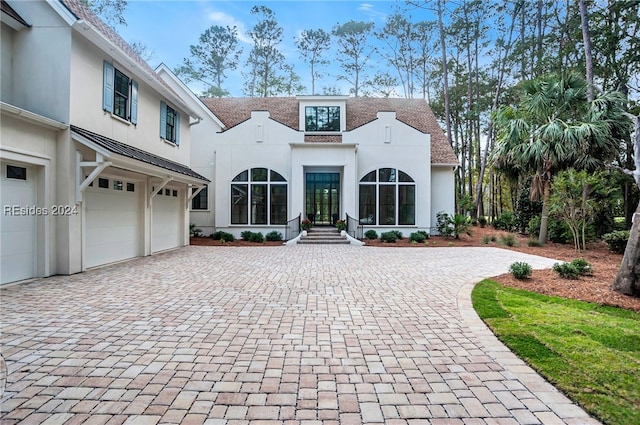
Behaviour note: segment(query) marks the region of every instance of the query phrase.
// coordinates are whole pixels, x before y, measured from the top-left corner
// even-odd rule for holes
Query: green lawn
[[[491,280],[482,280],[473,290],[472,299],[475,310],[501,341],[548,380],[586,410],[606,424],[617,425],[640,424],[640,314],[627,310],[567,299],[546,296],[531,292],[504,287]]]

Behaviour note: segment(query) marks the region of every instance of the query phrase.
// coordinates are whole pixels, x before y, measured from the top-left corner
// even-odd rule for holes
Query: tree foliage
[[[329,64],[329,59],[325,56],[330,47],[330,34],[322,29],[315,30],[311,29],[302,31],[299,38],[295,42],[296,46],[303,61],[309,65],[311,78],[311,94],[316,94],[316,90],[315,81],[323,76],[321,68]]]
[[[332,31],[332,35],[336,38],[338,49],[338,53],[336,60],[342,69],[343,73],[338,75],[338,79],[346,81],[351,85],[350,92],[357,97],[361,94],[363,89],[370,85],[367,72],[368,67],[368,63],[374,50],[369,42],[369,37],[373,34],[374,23],[351,20],[343,24],[335,26]]]
[[[592,223],[601,205],[593,196],[593,192],[606,192],[607,190],[602,184],[603,178],[596,174],[588,174],[585,170],[577,171],[573,168],[559,173],[553,181],[550,210],[552,215],[563,220],[570,228],[573,237],[574,249],[579,250],[586,249],[587,238],[586,236],[588,224]]]
[[[282,86],[282,73],[285,62],[285,58],[279,47],[283,37],[283,29],[279,24],[273,11],[265,6],[253,6],[250,13],[257,17],[258,21],[247,34],[252,41],[253,45],[246,62],[245,85],[245,94],[251,97],[267,97],[279,94]]]
[[[542,197],[543,205],[540,242],[546,243],[546,230],[552,178],[560,171],[573,167],[581,169],[594,170],[602,166],[617,155],[620,143],[620,136],[630,124],[623,114],[623,100],[618,93],[600,93],[592,103],[586,100],[587,84],[579,75],[572,73],[563,75],[550,75],[522,83],[522,93],[517,106],[503,106],[495,117],[498,130],[498,144],[492,158],[496,167],[521,174],[533,174],[532,194],[536,198]]]
[[[128,4],[127,0],[80,0],[84,3],[97,15],[106,23],[112,27],[116,27],[119,25],[126,26],[125,12]]]
[[[223,87],[227,71],[234,71],[237,67],[242,50],[238,45],[237,27],[225,27],[214,25],[209,28],[199,36],[198,44],[190,46],[190,57],[184,59],[183,65],[176,70],[177,75],[181,76],[186,82],[197,81],[204,83],[208,88],[206,94],[219,98],[229,94]]]

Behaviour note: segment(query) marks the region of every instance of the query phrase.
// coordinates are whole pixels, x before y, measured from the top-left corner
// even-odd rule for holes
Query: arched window
[[[415,182],[408,174],[394,168],[380,168],[369,173],[360,180],[359,189],[359,215],[361,224],[370,225],[415,225]]]
[[[253,168],[244,171],[235,176],[231,185],[231,224],[273,225],[286,224],[287,220],[287,183],[285,178],[277,172],[264,168]]]

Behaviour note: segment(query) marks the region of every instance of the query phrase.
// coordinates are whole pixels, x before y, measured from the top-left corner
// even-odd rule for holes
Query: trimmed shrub
[[[625,251],[628,240],[629,239],[630,231],[626,230],[622,230],[620,231],[616,231],[603,235],[603,239],[607,244],[612,252],[621,254]]]
[[[389,231],[387,232],[382,232],[380,236],[380,240],[387,243],[393,243],[397,241],[398,237],[397,238],[397,233],[394,231]]]
[[[410,242],[422,243],[428,239],[429,238],[429,234],[425,231],[416,231],[418,232],[411,233],[409,237]]]
[[[221,231],[217,231],[210,235],[211,238],[215,240],[219,240],[227,242],[232,242],[235,240],[235,236],[232,234],[227,232]]]
[[[253,232],[250,237],[250,242],[259,243],[263,243],[264,241],[264,235],[260,232]]]
[[[560,277],[567,279],[578,279],[579,276],[584,275],[592,275],[593,269],[592,265],[584,259],[580,258],[576,259],[569,263],[566,262],[561,264],[557,263],[553,265],[553,270],[558,273]]]
[[[253,234],[253,232],[251,231],[246,230],[241,232],[241,239],[245,241],[250,241]]]
[[[378,239],[378,235],[376,231],[372,229],[366,231],[364,235],[366,239],[368,239],[373,240]]]
[[[565,263],[556,263],[553,265],[553,269],[561,278],[568,279],[578,279],[579,275],[580,275],[579,271],[577,267],[571,263]]]
[[[511,265],[509,270],[515,279],[522,280],[530,277],[532,273],[532,266],[525,262],[516,262]]]
[[[593,267],[589,262],[582,258],[577,258],[579,259],[575,259],[570,263],[575,266],[578,271],[579,275],[592,275],[593,271]]]
[[[404,237],[403,236],[402,232],[401,232],[397,230],[392,230],[391,232],[395,233],[397,239],[400,240]]]
[[[268,241],[282,241],[283,239],[283,237],[281,233],[275,230],[270,232],[265,235],[265,239]]]

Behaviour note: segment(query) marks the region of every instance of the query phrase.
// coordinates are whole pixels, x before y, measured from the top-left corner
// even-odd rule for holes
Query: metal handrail
[[[287,222],[285,229],[285,240],[287,241],[292,239],[296,237],[300,234],[301,226],[301,212],[297,217],[292,219]]]
[[[346,230],[349,235],[356,239],[363,239],[363,228],[364,226],[359,223],[359,220],[352,217],[346,214],[346,218],[347,226]]]

